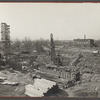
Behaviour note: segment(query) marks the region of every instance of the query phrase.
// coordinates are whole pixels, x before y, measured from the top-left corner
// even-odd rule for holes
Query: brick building
[[[77,46],[92,47],[94,46],[94,39],[74,39],[74,45]]]

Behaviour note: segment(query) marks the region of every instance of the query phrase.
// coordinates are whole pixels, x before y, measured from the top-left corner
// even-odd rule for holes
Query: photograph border
[[[100,3],[100,0],[0,0],[0,3]],[[0,97],[0,100],[100,100],[100,98],[91,98],[83,97],[85,98],[81,97],[83,98],[79,97]]]

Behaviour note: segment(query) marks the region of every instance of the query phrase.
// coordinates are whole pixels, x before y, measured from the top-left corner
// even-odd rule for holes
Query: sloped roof
[[[26,84],[26,88],[25,86],[26,90],[25,94],[31,97],[40,97],[44,96],[42,91],[41,91],[33,86],[34,85],[29,84],[27,86]]]
[[[43,87],[47,89],[49,89],[52,88],[55,84],[56,86],[56,82],[51,81],[44,79],[35,79],[34,84],[34,86],[38,88],[39,86],[42,90],[42,86]],[[39,85],[39,83],[40,83],[40,84]]]
[[[26,85],[26,90],[25,94],[32,97],[40,97],[44,96],[44,93],[47,93],[49,89],[50,89],[56,85],[56,82],[51,81],[44,79],[36,79],[35,78],[34,83],[35,84],[31,85],[32,84]]]

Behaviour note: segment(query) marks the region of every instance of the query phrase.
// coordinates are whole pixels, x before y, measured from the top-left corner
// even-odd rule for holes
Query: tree
[[[38,40],[36,40],[34,44],[35,47],[38,53],[44,52],[44,50],[42,46],[42,41]]]
[[[18,52],[20,52],[21,48],[21,41],[18,39],[17,39],[13,41],[11,47],[12,50]]]
[[[33,47],[33,43],[32,43],[31,39],[30,39],[26,37],[25,37],[23,41],[22,42],[22,46],[25,51],[30,51],[28,52],[32,51]]]

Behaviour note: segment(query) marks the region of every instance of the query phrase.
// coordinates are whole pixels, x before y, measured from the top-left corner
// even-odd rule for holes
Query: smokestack
[[[55,47],[53,39],[53,35],[52,32],[50,36],[51,42],[51,61],[53,61],[54,63],[55,59]]]
[[[86,39],[86,35],[84,35],[84,39]]]
[[[53,38],[53,34],[51,33],[50,37]]]

